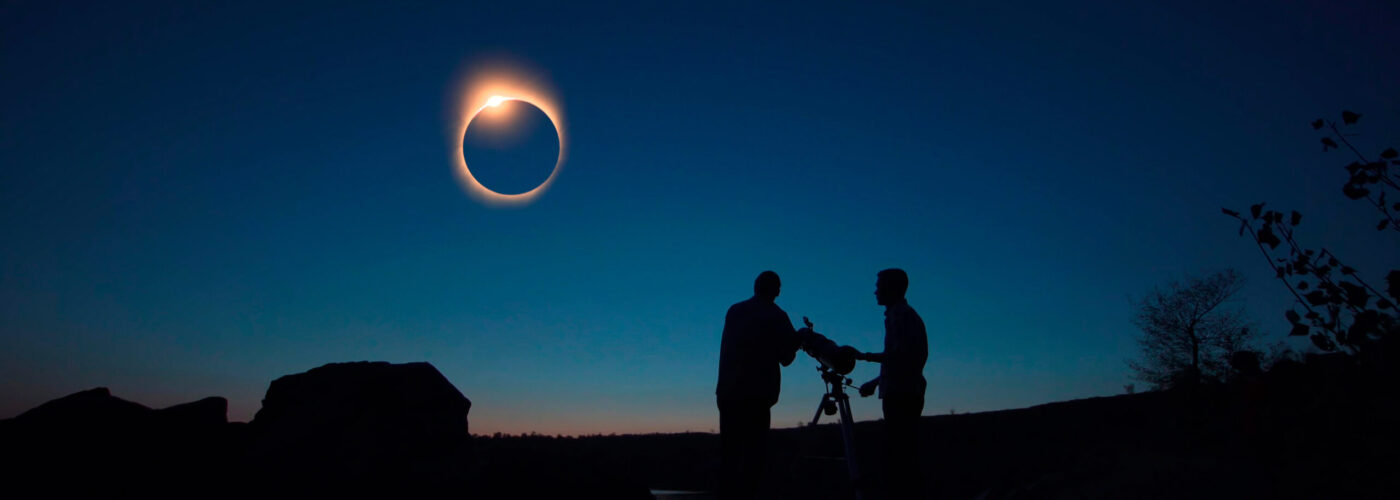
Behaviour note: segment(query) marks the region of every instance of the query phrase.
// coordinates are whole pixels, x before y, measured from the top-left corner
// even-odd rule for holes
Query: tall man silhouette
[[[881,363],[880,376],[860,386],[860,394],[866,398],[878,389],[884,417],[885,443],[885,469],[891,498],[921,498],[917,447],[917,424],[923,407],[926,384],[922,371],[927,359],[927,336],[922,318],[904,301],[908,285],[908,275],[901,269],[888,269],[878,272],[875,293],[878,305],[886,306],[884,352],[859,354],[857,359]]]
[[[766,439],[771,421],[770,408],[778,401],[780,388],[780,366],[787,366],[793,361],[799,344],[798,336],[787,314],[774,303],[781,285],[778,275],[772,271],[764,271],[754,280],[754,297],[732,305],[728,310],[722,335],[716,399],[720,415],[721,463],[720,498],[748,499],[754,497],[760,484],[766,457]]]

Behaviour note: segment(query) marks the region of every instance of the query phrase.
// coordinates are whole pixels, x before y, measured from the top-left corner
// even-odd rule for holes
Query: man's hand
[[[869,381],[863,384],[859,388],[859,392],[862,397],[868,397],[875,393],[878,386],[879,379],[877,378]]]

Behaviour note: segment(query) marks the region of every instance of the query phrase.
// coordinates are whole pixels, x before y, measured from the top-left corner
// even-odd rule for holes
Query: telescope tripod
[[[810,425],[815,426],[823,413],[827,415],[833,415],[839,413],[840,426],[845,454],[845,460],[856,500],[863,500],[862,490],[864,485],[858,470],[856,459],[854,438],[853,421],[848,394],[844,391],[844,387],[850,385],[851,381],[842,375],[831,370],[825,366],[818,366],[821,376],[827,387],[827,391],[823,396],[818,408]]]

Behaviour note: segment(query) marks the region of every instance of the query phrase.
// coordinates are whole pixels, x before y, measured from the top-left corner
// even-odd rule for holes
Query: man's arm
[[[880,379],[880,377],[878,376],[863,384],[858,388],[859,392],[862,397],[867,397],[873,394],[878,387]]]
[[[782,366],[789,366],[795,359],[795,355],[799,345],[798,335],[786,313],[779,313],[780,319],[777,326],[777,338],[775,344],[777,351],[777,357]]]
[[[885,352],[864,352],[856,354],[856,359],[859,360],[878,363],[884,363],[888,357]]]

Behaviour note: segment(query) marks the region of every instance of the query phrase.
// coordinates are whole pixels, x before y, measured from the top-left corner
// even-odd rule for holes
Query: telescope
[[[811,329],[811,323],[807,321],[807,327],[798,331],[801,349],[828,370],[841,375],[849,374],[855,367],[859,351],[851,346],[839,346],[833,341]]]
[[[854,369],[859,351],[850,346],[839,346],[833,341],[813,331],[813,324],[808,318],[803,317],[805,328],[798,331],[801,349],[821,364],[817,368],[827,389],[821,400],[810,425],[815,426],[824,412],[828,416],[839,414],[840,424],[844,450],[844,458],[855,494],[856,500],[863,500],[864,483],[857,466],[852,415],[848,396],[843,389],[852,382],[844,376]]]

